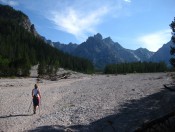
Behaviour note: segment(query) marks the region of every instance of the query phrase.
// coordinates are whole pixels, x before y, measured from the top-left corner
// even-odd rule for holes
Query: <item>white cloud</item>
[[[53,11],[51,17],[49,18],[56,26],[58,30],[63,30],[61,31],[67,32],[74,35],[78,40],[83,40],[88,37],[85,35],[88,33],[95,33],[95,26],[99,24],[100,23],[102,18],[108,11],[109,10],[105,7],[101,7],[97,9],[92,11],[87,12],[83,12],[75,9],[73,8],[67,8],[66,10],[59,12],[61,11]]]
[[[123,0],[126,2],[131,3],[131,0]]]
[[[19,3],[17,1],[11,0],[0,0],[1,3],[6,4],[12,6],[17,6]]]
[[[46,18],[53,22],[57,30],[59,30],[72,34],[80,41],[84,40],[86,39],[88,35],[86,34],[92,34],[97,33],[96,28],[97,30],[97,26],[103,22],[110,17],[116,17],[124,14],[125,13],[121,12],[123,5],[124,7],[124,2],[131,2],[131,0],[124,0],[126,1],[120,0],[115,0],[117,1],[111,0],[107,0],[109,1],[103,0],[95,0],[90,2],[87,0],[73,0],[73,2],[72,2],[64,0],[55,2],[55,5],[48,9],[47,12],[50,12],[50,14],[45,15]]]
[[[94,0],[90,2],[88,1],[90,0],[71,0],[73,1],[65,0],[52,0],[55,2],[48,2],[48,0],[42,0],[45,4],[36,7],[36,1],[34,6],[33,4],[32,6],[33,8],[30,7],[31,10],[38,10],[37,13],[44,10],[46,12],[41,12],[40,14],[45,16],[45,18],[46,18],[53,23],[53,27],[57,30],[61,30],[61,31],[69,33],[75,36],[81,43],[82,39],[83,41],[91,34],[97,33],[98,28],[100,24],[111,18],[108,17],[115,18],[115,19],[122,14],[123,17],[124,13],[120,10],[123,10],[123,6],[125,6],[125,1],[130,2],[131,0],[102,0]],[[40,4],[38,0],[37,5]]]
[[[169,29],[165,30],[163,30],[156,32],[144,35],[137,38],[137,41],[145,48],[149,49],[151,51],[157,51],[161,46],[169,41],[170,41],[171,37],[171,30]]]

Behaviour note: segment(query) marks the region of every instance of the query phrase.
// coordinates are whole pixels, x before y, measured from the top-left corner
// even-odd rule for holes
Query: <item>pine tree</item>
[[[175,45],[175,18],[174,16],[174,21],[171,22],[170,26],[172,30],[172,35],[171,40],[174,44]],[[173,55],[175,55],[175,46],[172,46],[171,47],[170,54]],[[170,64],[171,63],[174,68],[175,66],[175,59],[173,56],[170,60]]]

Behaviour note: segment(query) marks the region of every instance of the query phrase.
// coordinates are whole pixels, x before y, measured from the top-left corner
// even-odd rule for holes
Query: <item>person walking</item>
[[[38,106],[39,108],[41,96],[41,93],[39,89],[37,83],[36,85],[35,83],[34,88],[32,91],[33,103],[33,113],[36,114],[36,110]]]

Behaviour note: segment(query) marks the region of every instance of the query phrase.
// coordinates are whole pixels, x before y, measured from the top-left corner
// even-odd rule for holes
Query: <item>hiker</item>
[[[32,91],[33,103],[33,111],[35,115],[36,113],[36,108],[39,107],[41,96],[40,91],[37,84],[36,85],[35,83],[34,88]]]

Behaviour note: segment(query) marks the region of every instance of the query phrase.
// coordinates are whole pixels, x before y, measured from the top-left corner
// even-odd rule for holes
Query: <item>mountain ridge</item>
[[[117,42],[115,42],[109,37],[103,39],[102,35],[99,33],[96,34],[96,35],[88,37],[86,41],[78,45],[79,44],[69,44],[67,45],[59,43],[60,42],[53,43],[56,48],[58,48],[63,51],[73,55],[86,58],[93,62],[97,69],[103,69],[107,64],[120,63],[128,62],[143,61],[148,61],[149,59],[154,53],[144,48],[140,48],[136,50],[132,50],[124,48]]]

